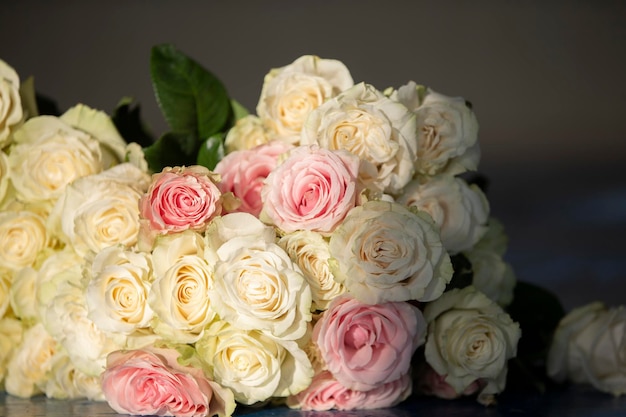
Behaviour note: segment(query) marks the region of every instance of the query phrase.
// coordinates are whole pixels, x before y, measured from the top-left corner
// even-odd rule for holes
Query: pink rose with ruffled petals
[[[418,346],[424,343],[427,325],[419,309],[406,302],[393,302],[371,305],[362,303],[347,296],[340,296],[333,300],[328,309],[316,324],[313,331],[313,340],[316,344],[327,368],[340,383],[350,389],[365,391],[374,389],[381,385],[398,379],[408,373],[412,356]]]
[[[218,186],[222,193],[230,192],[241,201],[241,205],[234,211],[239,212],[246,212],[258,216],[263,206],[261,198],[261,190],[266,177],[276,168],[278,157],[293,147],[282,141],[275,141],[261,145],[249,150],[241,150],[232,152],[225,156],[217,165],[214,171],[222,176]]]
[[[107,368],[102,375],[102,389],[107,403],[119,414],[174,416],[181,417],[230,416],[234,410],[235,404],[232,392],[207,379],[200,369],[180,365],[177,361],[179,354],[176,350],[170,349],[146,348],[141,350],[112,352],[107,359]]]
[[[292,232],[298,230],[310,230],[325,234],[330,234],[344,218],[350,209],[356,206],[359,193],[357,186],[357,179],[360,163],[359,157],[346,151],[333,151],[312,145],[296,147],[290,154],[288,158],[269,175],[262,190],[263,212],[274,225],[286,232]]]
[[[406,374],[397,380],[383,384],[374,389],[367,391],[359,391],[346,388],[334,378],[330,372],[324,371],[315,376],[310,386],[305,390],[294,396],[288,398],[287,405],[292,408],[296,408],[308,411],[323,411],[333,409],[341,410],[370,409],[392,407],[404,400],[410,395],[412,384],[410,376]]]
[[[211,219],[221,214],[222,208],[221,193],[216,184],[218,176],[203,166],[191,166],[189,167],[165,167],[161,173],[154,174],[148,190],[139,200],[140,218],[140,239],[150,245],[156,235],[180,232],[188,229],[203,231]]]

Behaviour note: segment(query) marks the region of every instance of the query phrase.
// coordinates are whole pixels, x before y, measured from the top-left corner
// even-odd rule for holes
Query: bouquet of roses
[[[461,98],[445,96],[413,82],[382,91],[367,83],[355,83],[347,67],[339,61],[307,55],[266,74],[255,115],[230,98],[218,78],[168,44],[152,50],[151,74],[157,100],[171,129],[155,141],[139,120],[139,109],[125,99],[111,116],[80,104],[60,115],[52,109],[47,115],[30,79],[22,83],[13,69],[0,61],[0,305],[0,379],[10,395],[105,400],[120,414],[200,416],[233,414],[235,406],[277,403],[305,410],[377,408],[394,406],[415,393],[451,398],[472,395],[487,405],[505,388],[510,363],[539,378],[547,365],[553,378],[589,382],[608,392],[625,393],[625,366],[595,365],[597,353],[611,351],[617,364],[624,344],[625,313],[595,305],[589,322],[564,318],[548,356],[552,334],[564,314],[551,294],[517,280],[505,257],[507,239],[502,225],[491,216],[481,177],[475,174],[479,163],[478,124],[470,104]],[[613,334],[586,342],[597,327],[612,326]],[[545,304],[528,308],[530,298]]]

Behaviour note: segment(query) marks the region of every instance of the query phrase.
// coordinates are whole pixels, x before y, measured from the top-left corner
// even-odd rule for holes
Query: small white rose
[[[323,148],[334,150],[344,149],[358,156],[364,163],[359,176],[362,182],[391,194],[398,194],[413,176],[417,154],[415,122],[415,116],[402,104],[391,100],[371,85],[360,83],[329,100],[311,112],[302,131],[301,145],[317,144]]]
[[[222,319],[242,329],[263,331],[281,340],[295,340],[305,336],[311,317],[310,309],[312,301],[310,288],[299,269],[279,245],[262,240],[243,237],[237,237],[229,240],[216,251],[219,259],[215,266],[215,280],[214,291],[210,293],[212,307]]]
[[[278,243],[289,255],[292,260],[299,266],[311,289],[312,295],[312,310],[326,310],[330,302],[338,296],[346,292],[345,286],[335,281],[328,262],[331,257],[328,241],[320,234],[315,232],[303,230],[287,234],[280,239]]]
[[[298,146],[300,138],[300,133],[307,118],[311,111],[324,103],[328,99],[353,86],[353,80],[348,70],[344,64],[337,60],[323,59],[316,56],[307,55],[299,58],[291,64],[284,67],[271,70],[265,77],[259,101],[257,107],[257,114],[275,138]]]
[[[409,300],[430,301],[439,297],[452,277],[453,271],[449,256],[443,246],[438,231],[431,218],[425,213],[413,212],[400,204],[373,200],[351,210],[344,221],[331,235],[329,249],[332,257],[331,267],[335,280],[345,285],[349,293],[362,302],[372,304]]]
[[[5,211],[0,213],[0,267],[14,271],[17,271],[24,267],[33,266],[41,255],[43,250],[49,245],[50,241],[46,228],[44,218],[36,213],[28,211]]]
[[[213,378],[219,384],[232,390],[238,402],[249,405],[275,397],[285,397],[296,394],[310,385],[313,375],[313,369],[307,355],[294,341],[277,340],[257,330],[241,330],[223,321],[217,321],[208,328],[203,337],[196,344],[197,353],[208,365]]]
[[[439,227],[442,241],[449,252],[453,254],[471,249],[487,231],[487,224],[490,210],[488,200],[482,191],[475,185],[468,185],[463,179],[444,175],[435,177],[418,179],[410,182],[406,187],[402,195],[398,197],[397,201],[407,206],[415,206],[419,210],[429,213]]]
[[[478,250],[474,249],[465,254],[471,263],[473,275],[472,283],[477,289],[502,306],[506,306],[513,301],[514,291],[515,285],[517,280],[512,266],[504,260],[502,256],[495,252],[483,250]]]
[[[12,357],[13,353],[21,343],[24,331],[24,323],[16,318],[10,317],[5,317],[0,320],[0,381],[4,381],[7,371],[7,366],[10,358]]]
[[[26,323],[33,323],[37,321],[39,317],[37,305],[36,290],[37,292],[37,271],[30,267],[26,267],[14,273],[13,281],[10,288],[10,302],[11,308],[15,316],[21,319]]]
[[[11,142],[11,132],[23,122],[24,117],[20,95],[19,93],[20,83],[19,77],[15,70],[4,61],[0,59],[0,150]]]
[[[602,302],[594,302],[574,309],[561,320],[554,334],[547,360],[547,372],[550,377],[559,382],[569,380],[579,384],[590,384],[598,390],[618,396],[626,394],[626,362],[624,357],[626,350],[626,308],[622,306],[609,309]]]
[[[273,136],[264,125],[261,119],[253,115],[247,115],[237,121],[233,127],[227,133],[224,143],[227,154],[236,151],[252,149],[257,146],[270,142],[273,138]]]
[[[51,359],[50,378],[38,388],[45,393],[48,398],[61,399],[60,400],[85,398],[94,401],[104,401],[104,396],[102,390],[99,376],[86,375],[74,366],[66,352],[62,350],[58,350]]]
[[[506,382],[507,361],[516,356],[518,343],[521,333],[518,323],[514,322],[502,308],[470,285],[462,290],[454,289],[445,293],[438,299],[427,305],[423,314],[428,324],[428,333],[425,350],[426,361],[438,374],[445,376],[445,381],[459,394],[476,381],[480,380],[484,387],[479,394],[478,401],[485,403],[489,401],[490,397],[504,390]]]

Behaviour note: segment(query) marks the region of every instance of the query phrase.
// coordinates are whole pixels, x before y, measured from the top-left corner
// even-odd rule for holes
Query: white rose
[[[307,55],[299,58],[291,64],[284,67],[271,70],[265,77],[259,101],[257,107],[257,114],[276,138],[297,146],[300,139],[300,133],[307,118],[311,111],[318,107],[328,99],[353,86],[353,80],[346,66],[338,60],[322,59],[316,56]]]
[[[412,300],[429,301],[438,298],[452,278],[453,271],[449,256],[443,246],[437,230],[431,218],[425,213],[413,212],[400,204],[373,200],[351,210],[344,221],[331,235],[329,249],[332,257],[331,268],[337,281],[344,284],[350,293],[361,302],[376,304],[393,301],[403,301]]]
[[[0,319],[4,317],[10,305],[10,291],[11,285],[13,278],[13,274],[11,271],[4,269],[0,269]]]
[[[201,235],[194,231],[188,230],[181,233],[161,236],[157,238],[153,252],[155,280],[152,285],[148,301],[158,319],[153,325],[155,332],[169,340],[182,343],[193,343],[201,337],[206,326],[215,317],[215,313],[211,306],[209,295],[214,286],[213,269],[203,256],[205,249],[205,243]]]
[[[248,330],[260,330],[282,340],[295,340],[304,336],[307,331],[311,316],[310,310],[312,301],[311,291],[298,266],[294,264],[282,248],[274,243],[269,243],[263,240],[237,237],[229,240],[216,251],[219,259],[215,266],[215,282],[214,289],[210,294],[212,306],[221,318],[238,327]]]
[[[273,137],[264,126],[262,121],[257,116],[251,115],[247,115],[237,121],[233,127],[227,133],[224,144],[227,153],[229,153],[240,150],[247,150],[269,142]]]
[[[4,148],[11,140],[11,132],[23,121],[24,117],[19,91],[20,85],[19,77],[15,70],[4,61],[0,59],[0,149]]]
[[[465,253],[472,266],[472,270],[473,274],[472,283],[477,289],[502,306],[506,306],[513,301],[514,291],[515,285],[517,280],[512,266],[504,260],[502,256],[495,252],[483,250],[474,250]]]
[[[221,385],[232,390],[238,402],[248,405],[275,397],[284,397],[295,394],[305,389],[311,382],[313,375],[313,369],[307,355],[294,341],[278,340],[256,330],[242,330],[234,327],[223,321],[219,321],[212,324],[196,344],[196,349],[199,355],[209,366],[213,379]]]
[[[258,239],[267,242],[274,242],[276,238],[276,233],[274,228],[263,223],[256,217],[248,213],[231,213],[215,218],[209,225],[205,233],[207,245],[215,251],[222,245],[231,239],[236,238],[248,238],[253,240]],[[217,261],[216,257],[213,262]]]
[[[10,176],[8,158],[4,152],[0,152],[0,205],[6,197],[9,184],[9,180]]]
[[[330,302],[336,297],[346,292],[345,286],[335,281],[328,262],[331,257],[328,242],[318,233],[310,231],[298,231],[287,234],[280,239],[278,243],[288,254],[293,261],[299,266],[305,278],[311,289],[312,297],[312,310],[326,310]]]
[[[435,177],[414,180],[407,185],[403,193],[396,201],[407,206],[416,206],[418,210],[424,211],[430,214],[440,229],[441,238],[447,250],[453,254],[471,249],[487,231],[487,224],[489,216],[489,203],[483,192],[475,185],[468,185],[463,179],[449,176],[444,175]]]
[[[16,349],[21,343],[24,331],[24,325],[20,320],[10,317],[5,317],[0,320],[0,387],[2,386],[1,382],[4,380],[7,370],[7,366],[10,359]]]
[[[618,396],[626,394],[626,362],[624,356],[626,349],[626,309],[623,305],[609,309],[601,302],[594,302],[574,309],[561,320],[554,334],[552,343],[547,358],[547,372],[550,377],[560,382],[567,380],[580,384],[590,384],[598,390]]]
[[[445,380],[459,395],[475,381],[480,380],[484,387],[479,394],[478,401],[482,403],[491,403],[494,395],[504,390],[506,382],[507,361],[516,356],[518,343],[521,333],[518,323],[514,322],[502,308],[473,287],[469,286],[463,289],[454,289],[445,293],[438,299],[427,305],[424,311],[424,316],[429,325],[425,351],[426,362],[440,375],[445,375]]]
[[[96,376],[86,375],[74,366],[66,352],[59,349],[51,359],[50,378],[43,384],[39,388],[45,393],[48,398],[61,399],[76,399],[85,398],[89,400],[102,401],[105,399],[101,388],[100,377]]]
[[[66,185],[78,178],[102,171],[102,159],[100,147],[98,141],[85,132],[75,129],[54,116],[38,116],[30,119],[14,133],[14,145],[9,156],[9,163],[11,171],[11,180],[20,198],[27,201],[55,200],[64,192]]]
[[[10,302],[11,308],[15,316],[23,320],[28,323],[32,323],[38,320],[39,316],[36,294],[37,288],[37,271],[29,267],[25,267],[17,272],[14,276],[10,289]]]
[[[38,323],[24,332],[22,343],[16,349],[8,364],[5,385],[6,392],[12,395],[24,398],[28,398],[42,392],[38,387],[46,383],[52,364],[51,360],[58,348],[57,341],[47,332],[42,324]]]
[[[389,99],[371,85],[360,83],[326,102],[311,113],[302,131],[301,145],[316,144],[331,150],[343,149],[351,152],[367,163],[360,174],[361,180],[368,185],[373,180],[373,185],[388,193],[393,194],[400,192],[413,176],[417,149],[416,143],[415,116],[403,105]]]
[[[39,215],[33,212],[27,211],[6,211],[0,213],[0,267],[15,271],[28,266],[34,265],[44,250],[49,244],[50,240],[46,228],[44,219]]]
[[[478,123],[475,115],[463,97],[449,97],[428,89],[420,99],[415,98],[423,93],[421,86],[417,86],[413,81],[398,90],[397,98],[416,114],[417,136],[417,153],[416,172],[423,175],[434,175],[442,173],[454,175],[470,170],[476,170],[480,159],[480,151],[478,139]]]
[[[136,245],[140,226],[138,201],[148,187],[149,175],[130,164],[121,164],[99,174],[80,178],[75,181],[66,188],[65,192],[57,202],[48,220],[53,230],[80,255],[84,255],[90,251],[97,252],[109,246],[120,244],[129,247]]]
[[[147,302],[150,283],[153,277],[150,256],[144,253],[136,253],[126,250],[119,246],[114,246],[104,249],[96,255],[87,271],[89,279],[85,295],[89,312],[88,317],[101,329],[108,332],[124,333],[128,335],[139,329],[148,327],[153,314]]]

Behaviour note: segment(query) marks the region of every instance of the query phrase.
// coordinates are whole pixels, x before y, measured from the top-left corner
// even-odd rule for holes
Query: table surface
[[[374,410],[316,412],[305,412],[282,407],[258,409],[239,407],[234,416],[258,417],[409,417],[419,415],[434,417],[510,417],[530,416],[587,417],[626,417],[626,397],[616,397],[596,391],[586,386],[572,386],[566,388],[556,389],[547,394],[542,395],[535,393],[503,393],[499,398],[497,406],[485,407],[468,398],[457,400],[444,400],[428,397],[415,397],[394,408]],[[119,416],[104,402],[93,402],[81,400],[65,401],[47,399],[44,395],[28,399],[15,398],[0,392],[0,417],[42,416],[53,417],[108,417]]]

